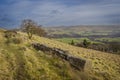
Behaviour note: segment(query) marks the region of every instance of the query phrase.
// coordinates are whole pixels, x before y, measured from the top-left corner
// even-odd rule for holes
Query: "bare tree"
[[[21,28],[24,32],[27,32],[29,39],[31,39],[34,32],[34,28],[36,25],[37,24],[33,21],[29,19],[26,19],[22,21]]]
[[[45,30],[40,27],[42,26],[38,26],[34,21],[29,19],[26,19],[22,21],[21,27],[22,31],[26,32],[28,35],[29,39],[31,39],[34,33],[35,34],[39,36],[43,36],[47,33],[44,31]]]

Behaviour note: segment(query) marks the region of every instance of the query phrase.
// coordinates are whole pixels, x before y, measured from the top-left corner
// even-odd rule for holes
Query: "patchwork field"
[[[119,34],[120,35],[119,31],[120,33],[120,25],[81,25],[79,26],[67,26],[53,27],[46,27],[45,29],[48,34],[49,32],[49,36],[51,37],[58,38],[71,37],[75,37],[79,38],[80,37],[86,36],[89,37],[87,36],[97,37],[101,37],[105,36],[106,37],[107,36],[112,37],[119,36],[120,38]]]

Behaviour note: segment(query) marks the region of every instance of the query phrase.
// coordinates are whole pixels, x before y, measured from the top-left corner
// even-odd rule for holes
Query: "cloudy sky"
[[[120,24],[120,0],[0,0],[0,25],[1,27],[12,28],[18,27],[23,19],[31,19],[35,21],[39,24],[45,26],[58,26],[63,25],[67,26],[72,25],[92,25],[115,24]]]

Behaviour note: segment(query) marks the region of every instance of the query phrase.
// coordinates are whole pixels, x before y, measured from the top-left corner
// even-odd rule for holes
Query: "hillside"
[[[109,37],[113,36],[111,37],[118,36],[119,36],[120,32],[119,34],[120,30],[120,25],[79,25],[77,26],[67,26],[53,27],[47,27],[45,28],[50,37],[60,38],[63,37],[75,37],[90,36],[95,36],[96,37],[103,36],[107,37],[105,36],[111,36]]]
[[[82,48],[69,45],[69,44],[62,43],[57,41],[53,39],[50,39],[37,36],[34,35],[32,39],[33,40],[30,40],[28,39],[26,34],[24,33],[18,32],[15,38],[19,39],[21,41],[19,44],[13,43],[15,42],[6,43],[7,39],[3,36],[5,35],[3,30],[0,30],[0,64],[1,62],[0,69],[0,80],[43,80],[89,80],[118,80],[120,79],[119,74],[120,76],[120,57],[119,55],[111,54],[106,53],[89,49]],[[45,52],[35,50],[31,45],[33,43],[37,43],[35,42],[46,45],[52,48],[57,48],[68,51],[71,55],[82,58],[89,61],[90,63],[88,64],[92,66],[90,67],[88,66],[85,71],[81,71],[77,70],[70,66],[68,62],[65,61],[58,57],[44,53]]]

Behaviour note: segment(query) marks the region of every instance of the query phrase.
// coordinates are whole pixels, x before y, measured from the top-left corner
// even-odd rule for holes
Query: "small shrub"
[[[86,48],[92,43],[88,42],[85,38],[83,41],[83,46]]]
[[[3,33],[5,33],[4,37],[8,39],[9,38],[15,37],[16,34],[17,36],[17,32],[16,31],[8,30]]]
[[[75,45],[74,40],[72,40],[70,44],[73,45]]]
[[[19,38],[12,38],[12,43],[19,44],[23,41]]]

